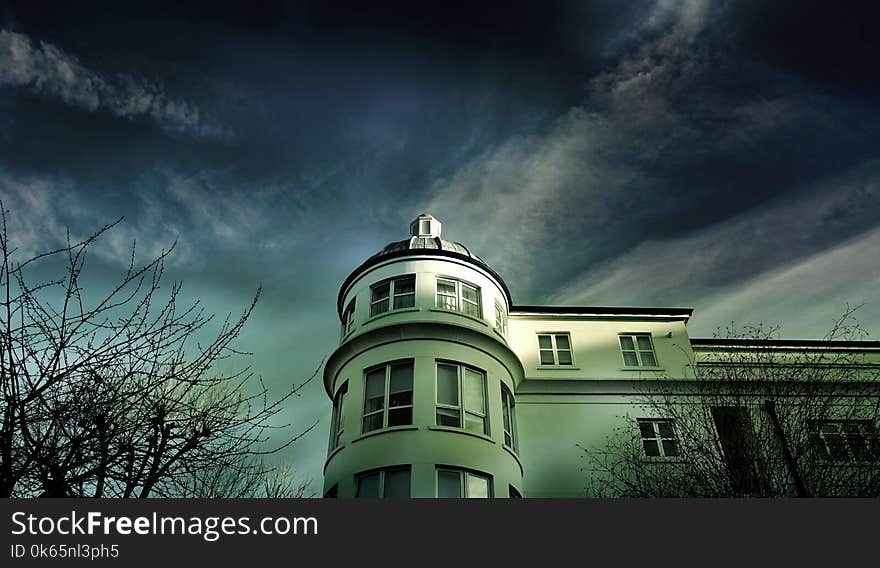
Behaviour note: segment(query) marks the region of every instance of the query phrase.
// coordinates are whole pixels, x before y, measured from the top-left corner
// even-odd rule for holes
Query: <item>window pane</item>
[[[559,365],[571,365],[572,361],[571,352],[569,351],[562,351],[562,350],[558,352]]]
[[[356,498],[379,498],[379,472],[376,473],[359,477],[357,483]]]
[[[660,436],[664,438],[674,438],[674,431],[672,426],[672,422],[668,421],[661,421],[656,424],[658,424]]]
[[[437,470],[438,480],[438,497],[443,498],[462,498],[461,488],[460,473],[461,472],[445,470]]]
[[[483,375],[470,369],[465,368],[464,387],[464,402],[465,410],[472,411],[478,413],[485,413],[485,396]]]
[[[654,438],[655,436],[654,427],[653,422],[647,421],[640,421],[639,424],[640,434],[642,438]]]
[[[443,426],[460,427],[461,425],[460,411],[455,409],[438,408],[436,416],[437,418],[437,424]]]
[[[634,350],[635,348],[634,343],[632,337],[628,336],[620,336],[621,349],[626,350]]]
[[[486,434],[485,418],[469,413],[465,413],[465,431],[482,434]]]
[[[657,366],[657,362],[653,352],[645,351],[640,352],[643,365],[646,366]]]
[[[385,283],[372,287],[372,303],[382,299],[387,299],[389,296],[390,287],[390,283]]]
[[[467,498],[489,498],[489,479],[469,473],[465,473],[467,480]]]
[[[410,481],[411,477],[409,469],[401,469],[399,470],[390,470],[385,472],[384,498],[410,498]]]
[[[678,455],[678,449],[677,444],[675,440],[670,439],[668,440],[663,440],[662,444],[663,446],[664,455],[669,457],[673,457]]]
[[[651,340],[650,340],[649,336],[644,335],[640,335],[636,337],[638,344],[639,350],[652,350]]]
[[[449,365],[438,364],[437,369],[437,403],[455,406],[459,406],[457,367]]]
[[[412,407],[405,407],[401,408],[389,408],[388,415],[388,425],[390,426],[407,425],[412,424]]]
[[[401,296],[395,295],[394,302],[394,309],[398,309],[414,307],[415,294],[410,294]]]
[[[415,277],[408,277],[394,280],[394,291],[395,295],[400,295],[412,293],[415,291]]]
[[[382,421],[383,417],[381,413],[377,413],[363,418],[363,432],[369,432],[378,429],[382,428]]]
[[[552,341],[551,336],[547,335],[538,335],[539,347],[541,349],[552,349]]]
[[[385,368],[381,368],[368,373],[366,379],[366,394],[364,412],[368,413],[383,409],[384,407],[385,373]]]
[[[658,456],[660,455],[658,443],[656,440],[643,440],[643,445],[647,456]]]
[[[623,351],[623,355],[626,366],[638,366],[638,360],[635,352],[627,351]]]
[[[511,428],[509,404],[506,394],[503,393],[502,398],[503,427],[505,431],[511,431]]]
[[[479,294],[478,289],[462,283],[461,285],[462,291],[462,297],[467,300],[475,303],[479,303]]]
[[[437,282],[437,290],[438,294],[450,295],[454,296],[456,295],[455,282],[453,281],[438,279]]]
[[[473,317],[481,318],[482,314],[480,309],[478,305],[471,303],[467,301],[463,301],[463,307],[464,313]]]
[[[389,302],[387,298],[383,300],[378,302],[371,305],[371,316],[386,312],[388,311],[389,307]]]
[[[546,351],[542,350],[540,353],[540,364],[545,365],[551,365],[555,364],[554,356],[552,351]]]
[[[509,447],[513,447],[512,440],[512,436],[506,431],[504,434],[504,444]]]
[[[393,365],[391,368],[389,402],[389,408],[404,405],[411,405],[413,394],[413,367],[411,363],[400,365]]]
[[[453,311],[457,309],[457,300],[455,296],[444,296],[438,294],[437,299],[437,307],[443,309],[451,310]]]
[[[556,335],[556,343],[557,349],[564,350],[570,350],[570,343],[569,336],[565,335]]]

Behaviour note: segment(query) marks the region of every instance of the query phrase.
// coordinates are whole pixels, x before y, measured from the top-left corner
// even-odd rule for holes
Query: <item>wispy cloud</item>
[[[842,175],[820,181],[799,192],[687,236],[646,241],[613,260],[597,266],[567,284],[550,298],[550,303],[601,304],[682,304],[700,307],[695,318],[704,334],[706,327],[733,320],[771,319],[794,320],[793,328],[807,329],[804,319],[816,323],[834,316],[846,302],[857,304],[872,299],[880,285],[880,233],[876,227],[876,214],[880,209],[880,162],[868,162]],[[867,309],[880,321],[880,304]]]
[[[89,69],[78,58],[47,42],[35,41],[23,34],[0,29],[0,85],[22,88],[43,96],[58,98],[70,105],[89,112],[106,111],[120,118],[131,120],[145,118],[152,120],[165,131],[210,139],[228,139],[231,135],[230,130],[204,114],[194,103],[169,96],[161,83],[127,74],[106,75]]]

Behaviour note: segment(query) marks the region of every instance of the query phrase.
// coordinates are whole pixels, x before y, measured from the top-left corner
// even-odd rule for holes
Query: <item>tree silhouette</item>
[[[685,379],[665,377],[646,380],[637,396],[636,415],[628,414],[599,447],[584,448],[589,496],[673,497],[798,496],[880,496],[880,438],[876,435],[880,410],[880,358],[864,347],[877,347],[863,341],[867,334],[853,317],[857,308],[848,307],[821,342],[789,342],[778,339],[779,328],[760,325],[728,328],[696,348]]]
[[[174,245],[143,265],[136,262],[134,244],[126,271],[102,292],[86,286],[82,277],[89,251],[119,222],[103,227],[84,240],[72,241],[68,232],[65,246],[39,254],[23,255],[11,243],[7,229],[8,212],[1,205],[3,227],[0,236],[0,381],[2,385],[0,445],[0,497],[29,497],[272,496],[296,494],[291,475],[279,476],[262,458],[286,448],[316,425],[292,433],[290,424],[278,424],[279,414],[313,376],[276,397],[248,367],[227,373],[228,358],[249,355],[233,348],[260,297],[259,288],[240,316],[217,321],[197,301],[183,304],[179,281],[163,289],[165,265]],[[47,279],[39,274],[57,274]]]

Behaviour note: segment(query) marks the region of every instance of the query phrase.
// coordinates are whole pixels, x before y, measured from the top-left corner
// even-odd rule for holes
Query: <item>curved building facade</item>
[[[429,215],[420,215],[411,225],[411,238],[391,244],[356,269],[343,284],[337,303],[343,331],[339,346],[326,363],[324,385],[334,403],[329,454],[325,467],[325,493],[342,497],[446,497],[505,497],[522,494],[523,471],[516,442],[513,392],[523,377],[521,362],[508,345],[507,315],[511,304],[506,285],[488,265],[462,245],[441,239],[441,223]]]

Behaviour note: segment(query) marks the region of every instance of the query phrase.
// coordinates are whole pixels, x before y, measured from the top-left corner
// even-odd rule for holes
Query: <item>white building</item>
[[[421,215],[411,223],[409,239],[392,243],[354,270],[343,283],[337,300],[342,329],[340,344],[325,364],[324,386],[333,403],[330,447],[325,465],[324,488],[326,496],[351,497],[458,497],[575,497],[584,495],[583,453],[577,447],[600,442],[612,424],[632,409],[634,385],[648,377],[685,378],[694,356],[714,348],[711,340],[691,340],[686,330],[691,308],[544,307],[515,305],[503,280],[491,267],[462,244],[441,239],[441,222],[429,215]],[[662,450],[663,436],[658,427],[655,440],[645,440],[646,451]],[[862,347],[880,354],[880,343]]]

